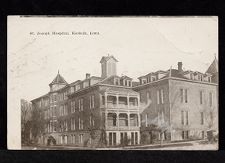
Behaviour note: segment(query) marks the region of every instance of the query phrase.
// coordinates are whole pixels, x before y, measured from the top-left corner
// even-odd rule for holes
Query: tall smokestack
[[[182,62],[178,62],[178,71],[180,72],[184,71],[182,69]]]

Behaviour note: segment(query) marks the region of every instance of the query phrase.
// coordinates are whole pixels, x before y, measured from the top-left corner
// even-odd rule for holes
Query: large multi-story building
[[[54,80],[49,84],[50,90],[47,94],[33,100],[33,108],[40,112],[40,129],[38,136],[40,144],[47,144],[51,143],[59,145],[92,146],[97,146],[103,144],[108,146],[125,145],[134,145],[142,143],[153,143],[153,140],[176,140],[204,138],[206,131],[213,129],[218,131],[217,121],[218,123],[218,69],[217,60],[215,59],[209,68],[206,73],[195,72],[191,71],[183,71],[181,62],[178,63],[178,69],[171,69],[164,71],[153,72],[139,78],[139,82],[134,82],[129,76],[117,76],[117,60],[112,56],[103,56],[100,62],[102,71],[101,77],[92,76],[87,73],[84,80],[78,80],[72,83],[68,84],[62,76],[58,73]]]
[[[166,71],[159,71],[150,73],[144,76],[139,77],[139,84],[132,89],[140,93],[140,101],[148,104],[148,107],[143,108],[141,111],[141,127],[142,143],[151,143],[155,140],[170,140],[168,141],[191,139],[200,139],[205,137],[207,131],[212,130],[218,131],[218,65],[216,58],[205,73],[201,73],[196,71],[184,71],[182,68],[182,62],[178,62],[178,69],[170,69]]]
[[[49,84],[50,88],[50,92],[45,95],[33,100],[32,102],[44,117],[43,119],[44,131],[41,131],[39,143],[48,144],[52,139],[54,144],[71,145],[77,145],[81,146],[85,145],[96,146],[105,143],[109,146],[132,144],[140,144],[140,125],[139,102],[139,93],[132,90],[132,79],[126,76],[120,77],[116,75],[116,65],[118,61],[112,56],[102,57],[100,62],[102,65],[102,77],[91,76],[88,73],[83,81],[79,80],[70,84],[67,83],[62,76],[58,73],[54,80]]]

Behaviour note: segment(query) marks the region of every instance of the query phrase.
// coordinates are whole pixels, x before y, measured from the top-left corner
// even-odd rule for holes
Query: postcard
[[[8,131],[7,137],[8,149],[37,150],[172,150],[218,150],[218,70],[218,16],[178,16],[174,17],[150,16],[87,17],[83,16],[8,16],[7,23],[7,101]]]

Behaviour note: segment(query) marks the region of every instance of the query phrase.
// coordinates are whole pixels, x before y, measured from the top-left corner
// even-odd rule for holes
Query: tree
[[[22,143],[28,143],[30,141],[31,135],[31,116],[32,108],[31,104],[27,101],[23,99],[21,99],[21,131]]]
[[[43,113],[41,109],[36,106],[38,105],[34,104],[33,103],[32,116],[32,124],[31,122],[32,129],[32,133],[35,140],[36,140],[38,136],[44,133],[45,126],[45,122]]]

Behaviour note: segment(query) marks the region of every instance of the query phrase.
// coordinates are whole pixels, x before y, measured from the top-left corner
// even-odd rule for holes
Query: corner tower
[[[56,91],[61,88],[62,88],[68,84],[65,80],[59,73],[59,70],[57,75],[51,83],[49,84],[50,88],[50,92]]]
[[[111,55],[111,56],[109,55],[107,56],[103,56],[100,62],[101,64],[102,73],[101,77],[104,78],[106,78],[113,75],[117,75],[117,68],[116,70],[117,66],[116,65],[118,61],[115,57]]]
[[[215,57],[213,61],[207,70],[206,73],[208,73],[212,74],[212,82],[217,83],[218,83],[218,61],[216,57]]]

